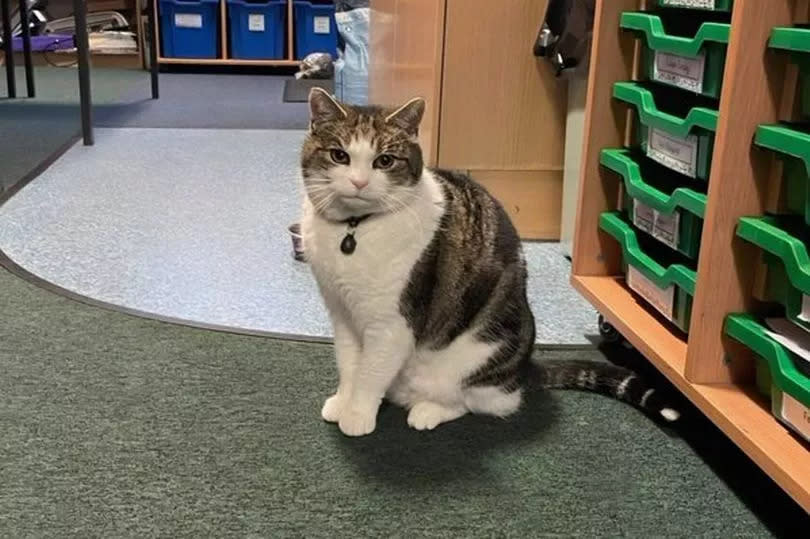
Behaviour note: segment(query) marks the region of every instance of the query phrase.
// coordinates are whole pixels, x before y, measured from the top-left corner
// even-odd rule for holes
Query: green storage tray
[[[665,87],[657,87],[654,95],[649,85],[632,82],[616,82],[613,88],[613,97],[635,106],[636,127],[635,131],[637,138],[635,142],[647,156],[669,168],[687,176],[704,180],[708,180],[711,167],[711,160],[718,117],[717,111],[704,105],[704,99],[684,100],[684,96]]]
[[[763,125],[758,127],[754,141],[756,145],[776,152],[783,162],[783,183],[784,199],[787,212],[804,217],[806,223],[810,225],[810,126],[804,126],[797,124],[781,124],[779,125]]]
[[[606,149],[601,151],[600,162],[603,166],[621,176],[624,184],[625,204],[629,218],[635,226],[669,247],[677,250],[691,258],[697,258],[706,204],[706,195],[688,187],[679,186],[678,175],[642,155],[623,149]]]
[[[691,9],[705,11],[726,12],[730,12],[733,4],[733,0],[658,0],[657,5],[662,8],[672,8]]]
[[[641,239],[633,228],[622,216],[621,212],[607,212],[600,215],[600,228],[615,238],[621,246],[623,255],[623,268],[627,276],[628,286],[684,332],[688,332],[693,298],[695,289],[696,271],[676,261],[675,253],[669,249],[661,253],[656,253],[656,258],[649,256],[656,251],[657,242],[651,246],[645,243],[643,251]]]
[[[807,374],[806,365],[800,368],[802,359],[797,357],[767,334],[764,326],[749,314],[732,314],[727,317],[725,323],[725,333],[735,340],[743,344],[757,354],[760,362],[767,364],[768,378],[770,384],[771,410],[774,416],[808,440],[810,440],[810,378]],[[758,377],[758,384],[767,381]]]
[[[804,224],[793,219],[766,217],[746,217],[739,220],[736,233],[740,237],[763,249],[763,260],[767,265],[766,300],[779,303],[785,308],[786,316],[796,324],[810,331],[810,259],[807,248],[808,231]]]
[[[730,28],[730,24],[725,22],[707,22],[701,21],[693,16],[674,19],[667,17],[667,29],[660,16],[651,13],[639,12],[626,12],[621,15],[620,26],[627,30],[631,30],[644,36],[644,67],[647,79],[670,85],[713,98],[720,98]]]
[[[788,52],[792,60],[799,67],[801,91],[801,108],[803,115],[810,116],[810,25],[799,25],[790,27],[777,27],[772,30],[768,45],[772,49]]]
[[[771,398],[771,390],[773,382],[772,378],[770,374],[770,369],[767,361],[758,356],[757,355],[756,368],[756,385],[759,392],[764,396]]]

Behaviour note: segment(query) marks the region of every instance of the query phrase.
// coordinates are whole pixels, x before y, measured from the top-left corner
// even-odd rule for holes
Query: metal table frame
[[[93,135],[91,90],[89,73],[90,69],[89,44],[86,11],[86,0],[73,0],[75,27],[75,46],[77,51],[82,133],[84,145],[92,145],[94,141]],[[9,98],[17,98],[11,22],[11,0],[0,0],[0,15],[2,19],[2,26],[7,82],[7,94]],[[19,0],[19,8],[27,88],[27,94],[29,98],[35,97],[35,86],[32,62],[30,33],[27,4],[27,0]],[[151,91],[153,99],[158,99],[159,95],[157,52],[154,39],[150,39],[150,59]],[[156,2],[146,0],[148,4],[148,24],[150,33],[154,34],[157,20]],[[136,15],[140,16],[140,2],[136,2]]]

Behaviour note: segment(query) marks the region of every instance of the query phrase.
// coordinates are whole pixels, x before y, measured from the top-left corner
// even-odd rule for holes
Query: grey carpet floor
[[[52,67],[35,67],[36,98],[30,99],[25,97],[25,86],[24,69],[18,66],[15,72],[16,76],[18,100],[6,100],[6,87],[5,70],[3,66],[3,75],[0,79],[0,106],[24,106],[34,104],[54,104],[79,105],[78,81],[78,73],[75,67],[62,68]],[[91,72],[91,87],[93,102],[100,105],[108,105],[149,97],[150,83],[148,72],[128,69],[93,68]]]
[[[159,100],[150,100],[149,87],[138,88],[124,96],[125,103],[100,108],[95,124],[102,127],[201,128],[260,129],[306,129],[308,125],[308,105],[304,103],[283,103],[284,82],[292,77],[254,75],[160,74],[161,91]]]
[[[35,99],[22,98],[11,100],[0,97],[0,192],[9,188],[30,172],[57,150],[77,137],[80,129],[80,113],[78,103],[78,83],[76,70],[71,68],[35,68],[37,95]],[[92,74],[92,91],[97,110],[121,99],[124,94],[134,92],[148,92],[149,81],[143,72],[128,70],[111,70],[93,69]],[[18,91],[25,88],[24,73],[22,69],[16,69]],[[0,79],[0,96],[6,96],[6,80],[4,76]]]
[[[403,411],[388,406],[380,414],[378,431],[367,439],[347,439],[319,419],[319,406],[334,384],[331,347],[191,329],[88,307],[38,289],[0,270],[0,433],[0,535],[11,537],[464,537],[766,537],[808,525],[801,512],[723,437],[703,423],[686,422],[682,432],[665,432],[631,407],[597,396],[572,392],[533,393],[520,414],[508,421],[467,417],[428,434],[408,430]],[[559,351],[538,356],[570,357],[572,353]],[[596,351],[575,353],[596,359]]]
[[[84,296],[150,314],[236,330],[315,339],[330,339],[332,330],[307,266],[293,260],[287,226],[299,218],[300,199],[297,158],[304,132],[287,130],[124,129],[98,129],[96,146],[89,148],[77,144],[40,176],[0,208],[0,250],[25,269],[50,282]],[[591,346],[591,334],[596,333],[596,312],[568,285],[569,265],[552,242],[526,244],[530,281],[530,297],[538,322],[537,342],[545,346]]]
[[[334,79],[328,79],[323,80],[319,79],[293,79],[284,82],[283,101],[289,103],[307,103],[312,88],[321,88],[327,91],[331,94],[334,94]]]
[[[299,129],[307,127],[306,104],[299,103],[287,104],[282,101],[284,82],[291,77],[256,75],[210,75],[165,73],[160,76],[161,100],[151,101],[148,74],[142,71],[117,69],[92,69],[91,83],[94,105],[94,124],[99,126],[251,128],[272,129]],[[80,127],[77,73],[74,68],[37,67],[35,71],[37,90],[36,99],[21,98],[14,100],[0,99],[0,192],[9,188],[33,170],[53,153],[78,135]],[[24,71],[20,68],[16,69],[18,93],[24,88]],[[5,77],[0,77],[0,96],[6,96]]]

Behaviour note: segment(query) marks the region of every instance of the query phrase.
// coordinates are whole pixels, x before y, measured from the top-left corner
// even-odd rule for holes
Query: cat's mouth
[[[370,198],[365,197],[358,193],[353,195],[343,195],[339,198],[345,203],[360,203],[369,204],[375,202],[375,200]]]

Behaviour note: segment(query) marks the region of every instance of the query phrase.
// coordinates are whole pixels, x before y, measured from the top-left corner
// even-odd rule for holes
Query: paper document
[[[810,332],[806,331],[789,320],[785,318],[766,318],[766,325],[771,329],[765,331],[769,336],[799,357],[810,364]]]

